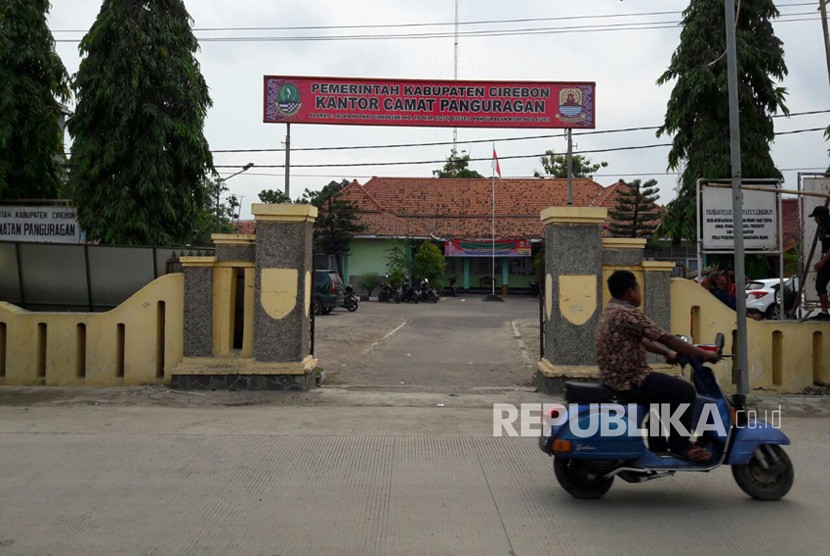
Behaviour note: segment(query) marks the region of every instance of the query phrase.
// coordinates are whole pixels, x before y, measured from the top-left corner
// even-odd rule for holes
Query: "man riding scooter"
[[[683,404],[688,404],[678,420],[688,432],[692,430],[693,409],[696,396],[694,387],[681,379],[653,371],[647,364],[646,351],[665,356],[668,363],[676,363],[677,354],[697,356],[707,362],[716,362],[719,358],[717,353],[704,350],[686,342],[662,330],[648,317],[638,309],[642,302],[640,287],[633,273],[623,270],[617,270],[608,279],[608,286],[613,299],[607,305],[600,316],[596,336],[596,356],[602,382],[627,401],[640,404],[661,403],[669,404],[672,414]],[[711,457],[710,451],[694,444],[673,427],[669,431],[668,449],[674,456],[687,458],[697,462],[708,462]]]

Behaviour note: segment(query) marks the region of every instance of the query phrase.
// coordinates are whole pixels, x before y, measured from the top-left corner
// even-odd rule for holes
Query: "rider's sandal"
[[[688,450],[685,454],[678,456],[680,457],[691,460],[698,463],[703,463],[707,462],[711,459],[712,455],[709,451],[702,447],[698,446],[694,446]]]

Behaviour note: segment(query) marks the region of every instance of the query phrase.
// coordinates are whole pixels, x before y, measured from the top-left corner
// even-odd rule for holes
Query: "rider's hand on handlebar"
[[[704,355],[702,358],[704,362],[711,363],[716,363],[720,360],[721,356],[718,352],[714,351],[702,350],[704,351]]]
[[[665,359],[667,364],[674,365],[679,363],[678,356],[677,352],[672,351],[668,351],[665,355]]]

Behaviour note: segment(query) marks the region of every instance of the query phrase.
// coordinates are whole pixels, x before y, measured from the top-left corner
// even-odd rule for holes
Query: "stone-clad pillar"
[[[639,238],[603,238],[603,248],[602,263],[603,267],[602,282],[602,301],[604,306],[611,298],[607,285],[607,279],[615,270],[627,270],[633,273],[641,287],[642,294],[646,295],[642,265],[646,240]]]
[[[310,354],[310,312],[313,278],[312,255],[313,224],[318,210],[310,205],[278,205],[256,204],[251,207],[257,222],[256,236],[230,235],[214,235],[216,257],[186,257],[181,259],[185,275],[185,357],[172,373],[173,387],[249,390],[288,390],[307,389],[316,384],[315,372],[317,361]],[[240,300],[242,317],[238,318]]]
[[[255,250],[256,235],[228,234],[212,234],[212,239],[216,247],[216,261],[214,272],[213,302],[214,306],[214,355],[220,356],[237,354],[242,357],[251,357],[253,349],[253,314]],[[241,346],[235,345],[236,337],[241,337]],[[242,289],[242,300],[238,299]],[[241,322],[237,315],[242,315]]]
[[[604,208],[552,207],[542,212],[541,218],[545,227],[545,356],[539,363],[536,378],[537,388],[544,391],[560,391],[563,377],[595,376],[596,372],[594,352],[594,331],[600,314],[602,294],[602,227],[608,211]]]
[[[213,268],[216,262],[216,257],[180,257],[184,279],[184,314],[183,357],[210,357],[213,353]]]
[[[313,224],[317,216],[317,208],[309,205],[271,204],[253,204],[252,211],[257,222],[256,237],[255,291],[254,304],[254,340],[253,357],[256,362],[276,362],[298,371],[311,371],[316,363],[310,355],[310,330],[309,321],[313,280],[312,242],[313,238]]]
[[[671,272],[676,264],[672,261],[643,261],[642,265],[644,272],[644,311],[658,326],[667,331],[671,330],[671,301],[670,297],[671,281]]]

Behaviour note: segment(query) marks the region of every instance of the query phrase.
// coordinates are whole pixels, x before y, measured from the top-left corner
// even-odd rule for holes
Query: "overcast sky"
[[[213,101],[204,130],[212,150],[281,149],[287,126],[263,123],[263,75],[292,75],[424,79],[453,79],[455,0],[363,0],[357,1],[189,0],[185,3],[194,21],[194,30],[202,48],[197,55]],[[592,0],[588,2],[533,0],[511,3],[486,0],[459,0],[458,79],[470,80],[596,81],[596,133],[573,132],[577,152],[668,143],[667,137],[656,138],[653,130],[607,133],[621,128],[660,126],[672,87],[655,85],[679,42],[681,13],[688,0]],[[291,130],[291,197],[298,197],[305,188],[318,189],[332,180],[357,178],[363,184],[370,176],[429,176],[443,164],[372,166],[378,163],[446,160],[454,134],[451,128],[294,125]],[[783,84],[788,90],[787,105],[792,113],[830,110],[830,94],[818,2],[777,1],[782,17],[775,25],[776,35],[783,41],[789,74]],[[503,177],[528,177],[541,167],[538,156],[550,149],[565,152],[564,130],[528,129],[506,130],[458,128],[458,149],[483,160],[470,165],[484,175],[491,175],[490,157],[494,140]],[[673,199],[677,175],[666,173],[668,147],[585,153],[591,160],[609,162],[594,178],[605,186],[622,179],[656,179],[661,189],[661,205]],[[215,165],[238,167],[252,161],[257,166],[226,182],[232,193],[243,196],[243,218],[250,217],[250,207],[262,189],[284,189],[283,168],[284,152],[214,153]],[[57,41],[57,50],[70,74],[79,67],[78,42],[100,11],[101,0],[53,0],[48,22]],[[774,161],[785,177],[785,187],[797,188],[797,172],[821,172],[828,166],[827,146],[820,131],[778,136],[772,147]],[[829,113],[775,119],[776,132],[828,126]],[[302,151],[307,148],[436,143],[446,145],[354,150]],[[323,164],[367,164],[353,167],[300,167]],[[495,36],[481,36],[480,31],[509,31]],[[551,135],[544,139],[505,140],[538,135]],[[225,166],[219,172],[226,177],[237,170]],[[361,39],[342,38],[373,35],[387,38]],[[418,34],[440,35],[432,38],[406,38]]]

